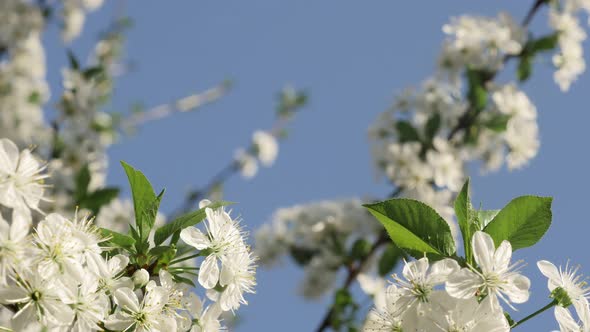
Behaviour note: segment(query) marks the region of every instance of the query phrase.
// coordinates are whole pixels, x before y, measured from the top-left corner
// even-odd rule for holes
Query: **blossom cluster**
[[[504,306],[514,309],[514,305],[528,301],[530,293],[530,280],[520,272],[524,262],[511,263],[512,247],[510,242],[505,240],[496,249],[492,236],[478,230],[473,236],[471,244],[476,265],[461,264],[455,259],[447,258],[431,263],[427,257],[405,263],[401,276],[393,275],[392,283],[375,292],[380,296],[374,309],[369,313],[363,327],[364,331],[508,331],[520,324],[507,317]],[[583,277],[577,274],[577,269],[566,268],[562,270],[548,261],[542,260],[537,263],[541,273],[548,278],[548,286],[553,302],[555,316],[561,331],[586,331],[590,326],[589,316],[588,289]],[[579,321],[572,316],[571,311],[567,309],[572,304]]]
[[[377,236],[381,226],[362,208],[360,199],[348,199],[350,200],[324,201],[278,209],[273,215],[271,224],[267,224],[260,228],[255,235],[256,246],[255,251],[263,265],[274,265],[285,255],[291,255],[293,259],[304,267],[306,274],[301,286],[301,294],[308,298],[317,298],[333,288],[340,267],[347,258],[346,248],[350,247],[354,241],[360,238],[371,238]]]
[[[467,176],[467,171],[473,164],[480,165],[483,173],[497,171],[504,165],[510,170],[522,169],[537,155],[540,145],[537,107],[520,87],[520,83],[530,78],[537,57],[550,52],[556,69],[554,79],[562,91],[567,91],[571,84],[585,69],[582,44],[587,35],[579,22],[579,13],[588,10],[590,6],[586,0],[566,0],[562,1],[537,1],[521,25],[505,12],[493,17],[465,15],[452,19],[441,28],[445,37],[434,74],[416,89],[407,89],[397,97],[392,107],[379,115],[369,130],[373,163],[380,179],[385,178],[395,189],[389,197],[404,197],[418,200],[431,206],[448,224],[455,240],[460,236],[452,204]],[[380,265],[389,255],[379,242],[384,231],[374,227],[362,217],[360,200],[354,206],[336,201],[328,203],[342,206],[348,212],[308,213],[324,203],[314,203],[279,210],[274,214],[271,225],[266,225],[258,231],[256,238],[263,264],[272,264],[279,255],[290,255],[305,271],[303,295],[316,298],[331,289],[337,289],[338,269],[342,268],[359,282],[366,293],[373,295],[376,302],[383,300],[379,290],[385,283],[382,277],[386,271]],[[529,27],[535,12],[548,7],[550,32],[546,35],[535,36]],[[505,65],[511,61],[517,62],[515,80],[497,81],[500,72],[512,69]],[[329,218],[340,221],[333,223],[331,232],[314,232],[323,228]],[[333,306],[324,322],[335,324]],[[404,255],[392,250],[388,258],[399,259]],[[340,242],[340,250],[333,250],[333,238]],[[336,329],[336,325],[323,325],[320,330],[329,326]],[[396,264],[382,264],[392,269]],[[361,256],[354,255],[360,247]],[[292,210],[300,212],[283,215]],[[341,217],[348,214],[355,217]],[[311,283],[317,287],[305,286]]]
[[[179,237],[186,244],[177,244],[178,239],[156,238],[160,230],[167,227],[145,229],[140,218],[124,219],[128,224],[122,228],[118,219],[125,215],[124,208],[118,214],[104,210],[101,217],[103,226],[115,225],[116,231],[98,227],[95,218],[76,213],[71,217],[56,213],[46,214],[40,209],[42,200],[50,200],[43,181],[47,176],[44,165],[34,158],[28,149],[20,151],[12,141],[3,138],[0,143],[0,265],[0,326],[17,331],[105,331],[217,331],[221,329],[220,315],[224,312],[237,310],[246,301],[243,294],[255,292],[255,259],[245,241],[245,234],[239,225],[222,207],[215,206],[209,201],[202,201],[199,212],[206,219],[204,231],[188,225],[179,230]],[[200,298],[190,278],[196,275],[206,297]],[[149,231],[145,244],[141,243],[144,231]]]

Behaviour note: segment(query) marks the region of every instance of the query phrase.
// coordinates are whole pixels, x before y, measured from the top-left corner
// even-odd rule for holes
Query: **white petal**
[[[429,265],[428,258],[424,257],[416,261],[407,262],[404,267],[402,273],[405,278],[410,281],[418,280],[423,279],[426,275]]]
[[[219,280],[220,285],[225,286],[232,282],[234,275],[231,267],[227,265],[227,260],[224,260],[222,264],[221,272]]]
[[[451,275],[446,283],[446,289],[449,294],[450,295],[456,298],[466,299],[471,298],[475,296],[476,292],[482,283],[481,279],[478,275],[466,268],[464,268],[459,271]]]
[[[0,139],[0,172],[7,173],[13,173],[16,169],[19,157],[19,151],[17,146],[11,141],[7,139]]]
[[[140,312],[139,302],[137,297],[135,293],[129,288],[120,288],[115,291],[114,295],[116,302],[119,306],[128,310],[132,312]]]
[[[120,272],[125,268],[126,268],[129,262],[129,258],[126,256],[118,254],[110,259],[109,258],[108,264],[108,268],[110,272],[114,275],[119,273]]]
[[[25,302],[28,298],[27,292],[20,288],[4,288],[0,289],[0,303],[3,304],[12,304],[21,302]]]
[[[511,257],[512,253],[512,248],[510,242],[504,240],[497,249],[494,255],[494,266],[496,270],[507,270],[510,264]]]
[[[520,274],[516,274],[507,279],[508,284],[503,290],[509,298],[511,302],[516,303],[523,303],[528,301],[529,296],[530,280],[526,277]]]
[[[481,231],[477,231],[473,236],[472,241],[473,252],[475,260],[482,269],[483,273],[493,270],[493,257],[495,250],[494,242],[490,235],[486,233]]]
[[[198,279],[199,283],[206,289],[210,289],[214,288],[217,284],[219,277],[220,272],[216,257],[213,255],[209,255],[203,262],[200,267]]]
[[[543,275],[548,278],[548,287],[551,292],[556,288],[558,283],[561,279],[561,276],[556,266],[550,262],[546,260],[542,260],[537,262],[537,266]]]
[[[168,291],[161,287],[155,287],[148,291],[144,300],[144,309],[153,312],[160,312],[164,306],[168,301]]]
[[[211,243],[208,237],[195,227],[190,227],[182,230],[180,234],[180,238],[186,243],[194,247],[199,250],[203,250],[210,247]]]
[[[25,238],[28,234],[30,229],[31,223],[31,217],[30,213],[23,212],[15,209],[12,215],[12,223],[10,231],[10,238],[14,241],[19,241]]]
[[[105,322],[105,327],[110,330],[115,331],[126,331],[133,323],[134,325],[134,319],[118,312],[118,313],[115,314],[108,317],[108,318]]]
[[[36,321],[37,321],[35,305],[30,301],[28,304],[15,314],[12,318],[11,322],[13,327],[15,331],[20,331],[24,330],[27,325]]]
[[[445,259],[435,262],[430,268],[430,273],[428,277],[428,282],[434,285],[440,284],[446,281],[450,275],[460,270],[459,264],[453,259]]]
[[[176,284],[173,280],[172,275],[167,271],[163,269],[162,268],[159,272],[159,274],[160,282],[161,286],[167,289],[172,289]]]
[[[568,310],[560,306],[556,306],[554,311],[555,317],[560,327],[560,330],[565,332],[576,331],[581,331],[580,327],[576,321],[573,318]]]

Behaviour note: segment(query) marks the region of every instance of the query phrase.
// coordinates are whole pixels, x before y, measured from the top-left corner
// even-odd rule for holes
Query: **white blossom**
[[[526,277],[518,273],[518,263],[510,265],[510,261],[512,254],[512,247],[509,241],[503,241],[496,250],[493,240],[490,235],[481,231],[477,231],[473,236],[472,241],[473,253],[475,261],[478,265],[481,271],[477,270],[475,267],[463,268],[450,276],[446,282],[446,289],[449,294],[454,297],[463,299],[467,299],[479,296],[488,296],[492,302],[493,307],[499,307],[498,298],[502,299],[506,303],[511,307],[511,303],[523,303],[527,301],[529,297],[530,280]]]
[[[275,161],[278,154],[278,143],[275,137],[271,134],[264,131],[255,131],[252,140],[256,150],[257,156],[263,166],[271,166]]]
[[[176,331],[176,322],[174,319],[167,317],[162,314],[162,309],[168,300],[166,290],[158,286],[154,286],[149,288],[142,301],[140,301],[135,293],[129,288],[120,288],[115,291],[114,295],[115,301],[118,306],[118,310],[105,321],[105,327],[111,330],[126,330],[135,325],[135,331],[139,332],[160,331]]]
[[[548,288],[552,293],[556,288],[560,288],[565,291],[567,295],[579,314],[584,314],[589,304],[588,298],[590,295],[590,287],[588,287],[587,282],[582,275],[578,274],[579,266],[575,267],[571,267],[568,263],[565,268],[566,269],[558,268],[550,262],[545,260],[537,261],[537,266],[543,275],[548,278]]]
[[[45,167],[38,162],[27,148],[19,152],[18,147],[11,141],[7,139],[0,139],[0,204],[9,207],[23,210],[34,209],[38,209],[39,203],[43,197],[44,187],[42,181],[48,176],[42,173]]]

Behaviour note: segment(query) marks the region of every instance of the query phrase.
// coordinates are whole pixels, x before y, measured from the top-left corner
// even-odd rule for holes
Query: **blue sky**
[[[85,35],[71,46],[80,55],[87,55],[96,35],[121,7],[134,20],[134,27],[128,32],[127,55],[137,66],[137,70],[119,79],[110,110],[122,111],[138,100],[149,107],[210,87],[229,77],[235,84],[231,93],[220,101],[197,112],[179,115],[146,125],[134,136],[126,138],[110,149],[111,167],[107,182],[127,188],[126,177],[117,160],[125,160],[145,172],[156,188],[167,187],[167,192],[162,205],[164,213],[179,205],[188,189],[203,184],[232,157],[235,148],[246,145],[253,130],[271,127],[274,116],[275,94],[287,83],[310,91],[310,105],[292,122],[289,139],[281,146],[279,158],[273,168],[263,170],[252,182],[233,177],[226,185],[226,198],[240,203],[233,209],[243,217],[245,225],[252,231],[267,220],[276,208],[314,200],[366,196],[384,197],[391,188],[374,180],[368,147],[367,128],[377,115],[389,106],[395,93],[410,85],[417,85],[432,73],[442,37],[441,27],[450,17],[466,13],[486,15],[507,11],[520,20],[525,14],[532,1],[418,1],[252,0],[248,1],[127,1],[112,1],[88,17]],[[564,264],[567,259],[583,265],[583,270],[590,274],[587,240],[590,226],[587,214],[590,160],[586,143],[590,116],[588,106],[590,79],[584,74],[567,94],[561,93],[552,79],[552,70],[548,61],[541,61],[535,65],[534,78],[523,87],[538,107],[542,146],[538,156],[524,170],[480,176],[476,169],[472,170],[474,203],[489,208],[500,208],[514,197],[525,194],[554,196],[554,222],[547,235],[536,248],[520,250],[516,256],[529,262],[524,271],[533,281],[531,300],[513,317],[522,317],[548,302],[545,281],[536,268],[536,261],[543,258]],[[327,301],[307,302],[297,295],[297,285],[303,274],[289,263],[278,270],[259,269],[257,295],[247,297],[251,304],[240,310],[243,320],[238,331],[310,331],[317,325]],[[65,62],[64,51],[56,36],[56,26],[47,38],[49,78],[54,87],[60,87],[59,69]],[[540,319],[522,326],[523,331],[550,330],[557,327],[549,311]],[[546,29],[546,16],[544,12],[533,21],[536,32]],[[59,89],[53,89],[54,97],[59,95]]]

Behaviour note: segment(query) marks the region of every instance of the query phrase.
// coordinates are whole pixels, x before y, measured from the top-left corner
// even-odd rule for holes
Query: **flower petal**
[[[129,288],[120,288],[115,291],[114,295],[116,302],[119,306],[132,312],[140,312],[139,302],[136,294]]]
[[[194,247],[199,250],[203,250],[211,246],[211,242],[208,237],[195,227],[190,227],[182,230],[180,234],[180,238],[186,243]]]
[[[220,272],[216,257],[213,255],[209,255],[203,262],[200,267],[198,279],[199,283],[206,289],[211,289],[215,287],[219,279]]]
[[[486,233],[481,231],[477,231],[473,236],[472,241],[473,252],[475,260],[482,269],[483,273],[493,270],[493,257],[495,250],[494,242],[490,235]]]
[[[526,277],[519,274],[515,274],[507,278],[507,286],[503,288],[503,292],[508,296],[511,302],[516,303],[523,303],[529,300],[529,296],[530,280]]]
[[[543,275],[548,278],[548,287],[551,292],[557,287],[557,283],[561,280],[561,276],[556,266],[552,263],[546,260],[541,260],[537,262],[537,266]]]
[[[466,268],[464,268],[459,271],[455,273],[450,276],[446,283],[446,289],[449,294],[450,295],[456,298],[466,299],[471,298],[475,295],[478,289],[482,284],[481,279],[478,275]]]

